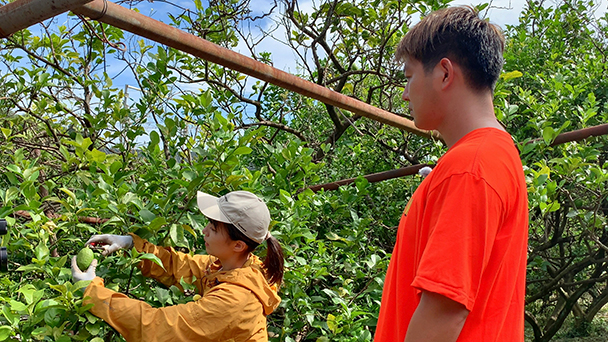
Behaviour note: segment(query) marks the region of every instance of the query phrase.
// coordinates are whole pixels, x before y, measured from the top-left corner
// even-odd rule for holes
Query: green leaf
[[[547,207],[547,212],[554,212],[560,209],[561,206],[559,202],[555,201],[552,201]]]
[[[280,189],[279,194],[280,199],[282,203],[288,207],[291,207],[293,204],[293,200],[288,192],[282,189]]]
[[[570,210],[567,214],[566,217],[570,218],[575,217],[579,215],[579,211],[575,209],[572,209],[574,210]]]
[[[186,224],[182,224],[183,229],[188,232],[193,236],[196,238],[197,236],[197,234],[191,226]]]
[[[27,265],[23,265],[16,269],[18,270],[15,271],[19,272],[38,271],[42,271],[43,269],[39,266],[35,264],[29,264]]]
[[[150,139],[149,148],[153,148],[153,147],[158,145],[160,141],[160,137],[158,133],[159,132],[152,130],[149,135],[150,137]]]
[[[144,222],[149,222],[153,221],[156,217],[156,215],[147,209],[143,208],[145,209],[140,210],[139,213],[140,217],[142,218]]]
[[[165,218],[163,217],[157,217],[151,221],[147,228],[154,232],[160,229],[163,225],[167,224],[167,222]]]
[[[23,312],[27,311],[27,306],[23,303],[11,299],[9,302],[11,310],[17,312]]]
[[[61,324],[62,320],[62,314],[66,311],[63,309],[53,307],[45,311],[44,316],[44,320],[48,325],[52,327],[56,327]]]
[[[31,334],[39,339],[41,338],[36,336],[43,335],[49,335],[48,331],[49,329],[49,328],[45,326],[43,327],[39,327],[33,330]]]
[[[197,176],[198,174],[196,172],[190,171],[185,171],[183,172],[183,176],[186,180],[190,181],[194,180]]]
[[[10,164],[5,167],[10,171],[14,172],[16,174],[21,175],[22,172],[18,165],[12,164]]]
[[[3,305],[2,309],[2,313],[3,315],[13,327],[17,326],[20,320],[20,315],[16,314],[11,311],[13,309],[7,305]]]
[[[92,334],[90,335],[96,335],[98,334],[100,330],[100,326],[96,324],[87,323],[85,327],[88,332]]]
[[[126,204],[130,204],[139,201],[139,199],[137,195],[131,192],[127,192],[121,199],[121,203]]]
[[[253,150],[249,147],[245,146],[240,146],[232,153],[235,155],[241,155],[250,154],[252,151]]]
[[[92,142],[90,138],[88,137],[83,139],[83,138],[80,134],[78,135],[76,140],[78,144],[77,146],[81,148],[83,151],[88,150],[88,147],[92,145]]]
[[[164,270],[166,271],[166,270],[163,265],[161,260],[155,255],[151,253],[144,253],[139,255],[139,259],[143,259],[152,261],[153,262],[159,266]]]
[[[171,294],[169,290],[158,287],[156,287],[155,290],[157,299],[162,304],[160,305],[165,306],[168,304],[173,304],[171,297]]]
[[[8,140],[11,134],[12,130],[9,128],[0,127],[0,129],[2,132],[5,138],[6,139]]]
[[[54,263],[54,266],[60,268],[64,266],[67,261],[67,255],[64,255]]]
[[[18,196],[20,192],[16,187],[11,187],[6,190],[4,202],[10,202]]]
[[[60,190],[67,194],[72,200],[76,201],[76,195],[70,190],[64,187],[63,187],[58,190]]]
[[[367,330],[363,330],[357,341],[360,342],[372,341],[372,337],[371,332],[370,332]]]
[[[115,161],[111,164],[110,168],[110,172],[113,174],[115,174],[122,168],[123,164],[119,161]]]
[[[227,177],[225,182],[227,186],[228,185],[232,185],[236,187],[239,185],[238,182],[239,180],[243,178],[243,176],[241,175],[231,175]]]
[[[187,214],[188,220],[193,228],[193,229],[201,231],[204,227],[199,223],[195,217],[188,212]]]
[[[44,242],[42,242],[38,244],[38,245],[35,249],[35,251],[36,259],[41,260],[45,260],[45,262],[48,258],[50,253],[48,248]]]
[[[39,75],[38,79],[38,83],[40,83],[39,87],[40,86],[41,87],[45,86],[50,76],[50,74],[45,72],[40,74]]]
[[[46,299],[39,302],[38,303],[34,311],[36,313],[42,312],[50,308],[55,307],[62,307],[62,304],[58,301],[54,299]]]
[[[48,286],[52,289],[53,289],[65,295],[67,292],[67,288],[66,284],[49,284]]]
[[[337,241],[344,241],[346,240],[342,237],[333,232],[329,232],[326,234],[326,238],[330,240]]]
[[[518,78],[523,76],[523,73],[519,71],[510,71],[512,72],[507,72],[500,75],[500,77],[506,81],[513,79]]]
[[[176,246],[188,247],[189,249],[189,244],[187,240],[185,239],[183,226],[181,225],[176,224],[172,224],[170,228],[170,232],[171,240],[173,241]]]
[[[87,322],[95,324],[93,323],[95,323],[100,320],[99,318],[95,316],[88,312],[85,312],[85,317],[86,315]]]
[[[10,336],[11,336],[12,329],[10,327],[6,326],[0,326],[0,341],[4,341],[5,340]]]
[[[87,151],[86,156],[88,161],[89,160],[91,162],[103,163],[104,162],[106,158],[106,154],[96,149],[91,150],[93,151]]]
[[[372,254],[369,261],[368,259],[366,262],[367,266],[371,269],[372,268],[377,264],[380,259],[381,258],[377,255],[375,254]]]
[[[548,126],[543,129],[543,139],[547,145],[550,145],[552,143],[556,136],[557,135],[555,131],[552,127]]]
[[[21,293],[24,297],[25,298],[27,303],[31,304],[39,299],[42,295],[44,291],[42,290],[36,290],[36,289],[33,285],[29,284],[27,284],[19,289],[17,292]]]
[[[74,292],[75,291],[86,288],[91,282],[90,280],[83,280],[75,282],[70,290],[70,291]]]
[[[327,319],[327,323],[328,327],[332,333],[336,334],[338,327],[338,325],[336,321],[336,317],[332,314],[328,314]]]

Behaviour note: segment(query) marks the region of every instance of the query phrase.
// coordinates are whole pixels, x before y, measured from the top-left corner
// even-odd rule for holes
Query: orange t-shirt
[[[398,230],[397,239],[385,280],[375,342],[399,342],[404,340],[410,320],[419,303],[422,290],[437,293],[464,305],[469,313],[457,342],[480,341],[486,342],[499,341],[524,342],[524,310],[528,223],[527,189],[518,152],[509,134],[494,128],[482,128],[469,133],[450,148],[414,193],[403,214]]]

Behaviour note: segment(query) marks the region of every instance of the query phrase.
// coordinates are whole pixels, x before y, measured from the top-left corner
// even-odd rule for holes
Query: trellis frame
[[[221,47],[206,40],[106,0],[19,0],[0,7],[0,38],[5,38],[20,30],[69,10],[75,13],[119,28],[220,65],[320,101],[331,106],[335,106],[423,137],[442,139],[438,132],[418,129],[411,120],[371,105],[283,71],[228,49]]]
[[[423,137],[441,139],[437,131],[420,130],[414,125],[413,121],[311,82],[205,40],[106,0],[18,0],[0,7],[0,38],[5,38],[22,29],[68,11],[111,25],[212,62],[317,100],[330,105],[335,106]],[[586,139],[588,137],[608,134],[608,124],[559,134],[550,146]],[[370,183],[416,174],[426,163],[364,176]],[[357,178],[352,178],[310,187],[312,191],[327,190],[336,190],[339,186],[353,183]]]

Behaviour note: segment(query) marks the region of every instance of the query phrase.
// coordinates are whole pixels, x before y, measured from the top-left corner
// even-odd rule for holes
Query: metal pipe
[[[431,167],[435,165],[423,164],[419,164],[411,166],[387,171],[361,176],[366,179],[371,183],[373,183],[395,178],[411,175],[417,174],[420,169],[426,166]],[[321,190],[336,190],[339,186],[350,184],[356,181],[359,178],[351,178],[334,182],[317,185],[309,187],[313,192],[317,192]]]
[[[559,134],[548,146],[555,146],[569,142],[580,141],[590,137],[596,136],[607,135],[608,133],[608,124],[603,124],[594,126],[578,130],[576,130]],[[542,138],[538,138],[527,141],[527,144],[534,143],[542,142],[545,140]]]
[[[589,137],[595,136],[599,136],[608,134],[608,124],[599,125],[582,129],[559,134],[551,144],[551,146],[559,145],[567,142],[578,141],[583,140]]]
[[[407,131],[420,136],[441,138],[438,133],[421,130],[414,126],[413,121],[347,96],[265,64],[243,55],[217,45],[141,14],[105,0],[95,0],[80,7],[72,8],[72,12],[97,20],[147,38],[157,42],[191,54],[206,60],[243,73],[333,106],[339,107],[369,118]]]
[[[5,38],[18,31],[67,11],[71,8],[77,7],[83,5],[93,0],[19,0],[0,7],[0,38]]]
[[[557,136],[550,146],[555,146],[569,142],[576,141],[580,141],[590,137],[597,136],[608,135],[608,124],[603,124],[578,130],[562,133]],[[411,166],[362,176],[372,183],[410,175],[416,175],[420,169],[425,166],[431,166],[433,165],[420,164]],[[358,178],[351,178],[308,187],[314,192],[320,191],[321,189],[330,190],[335,190],[340,186],[353,183]],[[540,142],[544,139],[540,138],[538,139],[531,140],[527,143]],[[300,189],[301,191],[305,189]]]

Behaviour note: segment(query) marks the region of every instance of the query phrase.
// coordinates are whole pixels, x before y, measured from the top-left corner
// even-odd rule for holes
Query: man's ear
[[[435,70],[437,74],[436,75],[440,77],[441,83],[441,88],[444,90],[451,86],[454,81],[456,74],[455,76],[456,69],[455,71],[455,66],[452,61],[448,58],[444,56],[437,64]]]
[[[240,240],[236,240],[234,245],[233,247],[233,251],[239,253],[245,252],[247,248],[247,244],[244,241]]]

